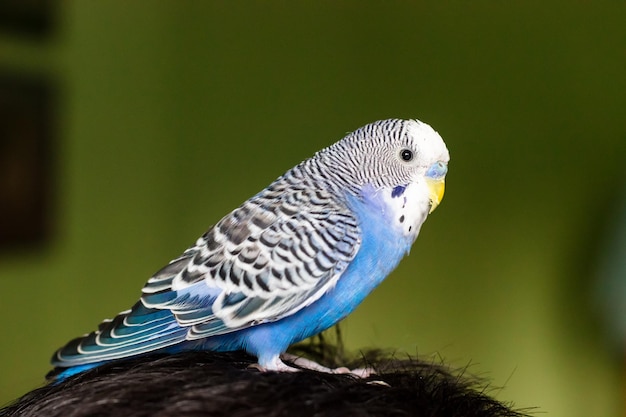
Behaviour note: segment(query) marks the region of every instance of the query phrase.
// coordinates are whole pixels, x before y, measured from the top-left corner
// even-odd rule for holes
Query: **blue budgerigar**
[[[51,364],[64,370],[60,375],[67,376],[109,361],[154,352],[172,353],[190,350],[230,351],[242,349],[257,357],[259,369],[277,371],[295,370],[280,360],[289,345],[314,335],[332,326],[352,312],[375,287],[395,268],[414,242],[422,224],[443,198],[449,153],[440,135],[428,125],[416,120],[389,119],[372,123],[357,130],[293,168],[220,220],[181,255],[151,277],[143,288],[141,298],[131,309],[101,323],[98,330],[71,341],[55,353]]]

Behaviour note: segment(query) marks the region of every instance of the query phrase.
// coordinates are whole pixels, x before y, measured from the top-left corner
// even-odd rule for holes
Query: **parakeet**
[[[101,323],[98,330],[71,341],[53,355],[52,365],[65,369],[60,375],[67,376],[112,360],[154,352],[173,353],[189,350],[231,351],[243,349],[257,358],[259,369],[271,371],[294,371],[280,357],[291,344],[312,336],[332,326],[352,312],[364,299],[395,268],[414,242],[427,215],[437,207],[443,196],[449,153],[440,135],[428,125],[417,120],[390,119],[375,122],[358,129],[293,168],[224,217],[178,257],[153,275],[144,286],[140,300],[129,310]]]

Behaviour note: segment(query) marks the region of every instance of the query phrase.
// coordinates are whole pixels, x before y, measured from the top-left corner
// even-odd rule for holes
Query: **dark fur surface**
[[[138,358],[109,363],[57,383],[52,383],[29,393],[0,411],[0,416],[41,417],[123,416],[128,417],[163,417],[168,416],[191,417],[223,416],[238,417],[265,416],[421,416],[454,417],[510,417],[524,415],[496,401],[486,393],[485,382],[460,375],[443,366],[409,359],[405,360],[368,358],[369,365],[377,370],[378,374],[366,379],[308,371],[293,373],[260,372],[249,367],[255,359],[243,353],[188,352],[176,355]]]

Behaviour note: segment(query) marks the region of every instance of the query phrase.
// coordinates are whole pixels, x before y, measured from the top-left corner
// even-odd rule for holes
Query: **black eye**
[[[400,155],[403,161],[411,161],[413,158],[413,152],[409,149],[403,149],[402,151],[401,149]]]

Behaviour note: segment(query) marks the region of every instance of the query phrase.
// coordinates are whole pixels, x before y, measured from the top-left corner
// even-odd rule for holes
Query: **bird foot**
[[[349,374],[361,378],[366,378],[377,373],[371,368],[362,368],[350,369],[346,367],[330,368],[324,366],[314,361],[291,354],[285,353],[281,355],[281,359],[286,360],[301,368],[325,373],[336,374]],[[283,363],[284,366],[288,366]]]
[[[247,367],[249,368],[256,369],[261,372],[272,372],[270,371],[279,372],[299,372],[300,369],[292,367],[284,363],[280,358],[276,357],[273,361],[264,366],[258,363],[252,364]]]

